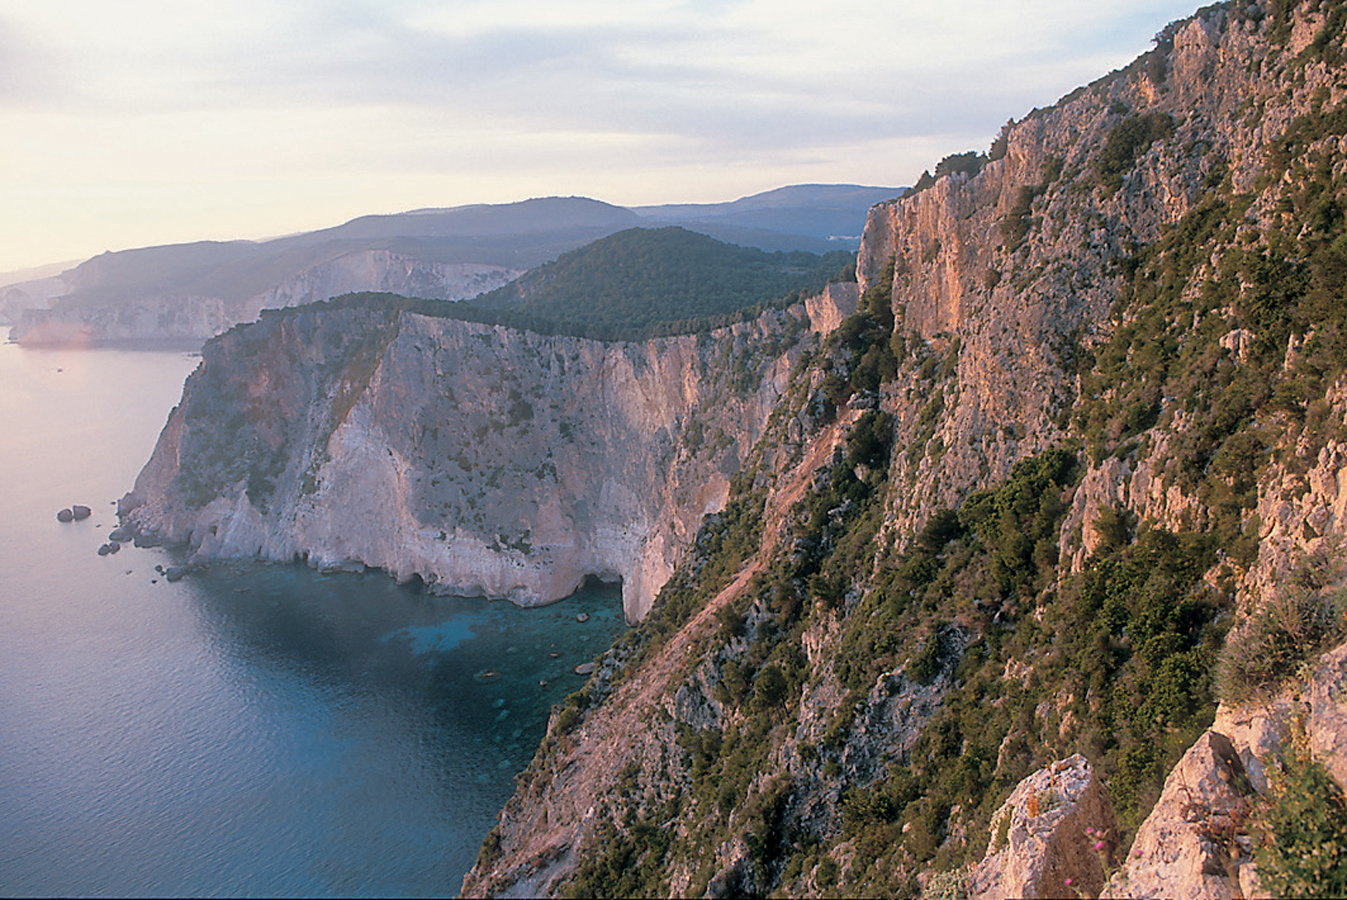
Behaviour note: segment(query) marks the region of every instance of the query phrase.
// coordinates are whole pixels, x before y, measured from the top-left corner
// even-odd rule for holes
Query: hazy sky
[[[1132,60],[1166,23],[1196,11],[1194,0],[454,0],[0,0],[0,271],[93,255],[104,250],[200,239],[254,238],[332,225],[361,214],[575,193],[625,205],[726,200],[787,184],[823,181],[905,186],[946,153],[985,148],[1002,124]]]

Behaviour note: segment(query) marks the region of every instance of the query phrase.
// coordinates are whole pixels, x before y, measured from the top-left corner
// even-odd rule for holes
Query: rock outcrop
[[[1347,643],[1322,656],[1312,671],[1304,698],[1308,711],[1305,723],[1309,750],[1343,789],[1347,792]]]
[[[1154,809],[1137,832],[1127,864],[1116,873],[1101,896],[1121,898],[1172,897],[1191,898],[1240,896],[1238,870],[1241,861],[1236,836],[1247,833],[1252,791],[1239,755],[1228,737],[1210,730],[1189,750],[1170,774]]]
[[[1260,804],[1269,791],[1268,767],[1281,767],[1298,728],[1311,755],[1347,790],[1347,644],[1342,644],[1306,666],[1303,680],[1297,679],[1270,698],[1235,707],[1222,707],[1213,725],[1170,772],[1161,796],[1139,829],[1128,858],[1111,879],[1101,896],[1118,898],[1167,897],[1189,898],[1262,896],[1253,856]]]
[[[1098,896],[1105,882],[1104,865],[1116,849],[1116,825],[1109,797],[1088,761],[1078,754],[1038,771],[1020,783],[992,818],[992,838],[986,855],[973,872],[972,895],[982,898],[1015,897],[1026,898]]]
[[[855,313],[860,294],[858,285],[851,282],[832,283],[820,294],[806,298],[805,305],[812,329],[817,333],[825,335],[830,333],[838,327],[845,318]]]

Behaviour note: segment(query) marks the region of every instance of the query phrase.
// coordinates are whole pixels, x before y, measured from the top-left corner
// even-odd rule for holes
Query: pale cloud
[[[0,0],[0,227],[0,269],[154,241],[258,235],[330,224],[353,215],[415,207],[505,201],[541,194],[582,193],[619,203],[722,200],[791,182],[832,181],[905,184],[946,153],[985,148],[1002,122],[1054,99],[1146,50],[1151,35],[1193,7],[1176,1],[930,0],[482,0],[281,0],[122,0]]]
[[[0,108],[10,108],[51,101],[61,93],[64,81],[51,56],[41,44],[32,40],[23,28],[10,19],[0,16]]]

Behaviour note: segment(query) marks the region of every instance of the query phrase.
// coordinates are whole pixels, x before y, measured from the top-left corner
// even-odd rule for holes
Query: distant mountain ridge
[[[856,212],[893,199],[902,193],[903,189],[854,185],[827,185],[810,184],[785,187],[746,197],[728,203],[682,204],[635,207],[637,213],[651,222],[675,224],[733,243],[745,243],[765,250],[800,249],[824,252],[807,246],[790,247],[768,246],[773,234],[805,235],[828,243],[830,249],[858,246],[866,218]],[[736,240],[734,236],[747,237],[756,234],[762,242]]]
[[[548,197],[503,204],[420,209],[398,214],[362,216],[334,227],[261,241],[204,241],[104,253],[52,277],[0,287],[0,320],[14,325],[9,338],[21,343],[58,343],[134,339],[206,339],[237,323],[254,319],[261,309],[319,301],[347,292],[386,291],[449,301],[462,300],[503,285],[529,269],[600,238],[634,227],[676,224],[721,240],[771,252],[854,250],[869,207],[902,189],[848,185],[804,185],[787,187],[725,203],[626,208],[584,197]]]

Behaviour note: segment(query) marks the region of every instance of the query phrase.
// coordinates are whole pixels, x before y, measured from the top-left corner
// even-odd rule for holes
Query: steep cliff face
[[[442,263],[416,259],[384,250],[367,250],[339,256],[291,275],[268,289],[242,299],[209,295],[147,292],[116,303],[91,304],[69,295],[80,286],[53,279],[9,289],[11,294],[23,292],[26,305],[43,307],[21,309],[9,339],[28,345],[135,340],[206,340],[239,323],[253,321],[262,310],[301,305],[355,292],[372,291],[454,301],[470,298],[504,284],[521,274],[521,270],[501,266],[470,263]],[[26,302],[37,297],[43,288],[42,304]]]
[[[144,537],[192,546],[194,560],[254,556],[285,561],[300,556],[321,567],[374,566],[405,580],[418,575],[438,591],[504,597],[525,605],[552,602],[572,592],[588,575],[623,580],[627,615],[639,620],[672,571],[702,516],[722,507],[731,480],[768,420],[797,350],[787,349],[804,326],[794,314],[776,313],[719,332],[633,344],[553,337],[406,313],[347,310],[273,314],[211,342],[134,490],[123,500],[122,511]]]
[[[1335,104],[1343,92],[1325,66],[1285,69],[1285,60],[1304,47],[1323,23],[1323,15],[1295,19],[1293,39],[1284,51],[1266,40],[1272,19],[1215,8],[1176,27],[1169,52],[1159,50],[1123,71],[1102,79],[1050,108],[1036,111],[1007,130],[1003,157],[988,162],[975,176],[950,175],[917,195],[874,208],[857,264],[862,290],[876,281],[892,258],[895,306],[909,328],[929,340],[959,340],[958,376],[939,429],[946,454],[930,472],[915,472],[917,480],[934,488],[900,500],[892,512],[899,529],[907,529],[941,506],[952,506],[972,485],[1005,475],[1015,460],[1062,440],[1068,431],[1057,417],[1076,400],[1075,370],[1081,352],[1097,347],[1114,328],[1109,313],[1128,283],[1123,266],[1191,213],[1222,182],[1231,195],[1250,190],[1260,174],[1268,144],[1324,90]],[[1136,510],[1143,517],[1152,513],[1150,500]]]
[[[1274,792],[1242,780],[1288,754],[1288,729],[1231,735],[1233,721],[1262,709],[1233,683],[1267,609],[1279,609],[1306,558],[1339,558],[1347,530],[1344,509],[1346,309],[1347,93],[1343,3],[1223,3],[1164,30],[1153,53],[1008,128],[989,159],[872,211],[860,253],[857,315],[834,317],[832,336],[796,371],[722,518],[707,522],[643,626],[607,655],[593,682],[556,712],[548,735],[463,886],[465,895],[944,894],[996,889],[1039,865],[1008,854],[1009,797],[1027,822],[1062,800],[1051,762],[1078,751],[1092,763],[1105,799],[1074,825],[1061,850],[1097,893],[1127,851],[1130,876],[1106,887],[1116,895],[1236,895],[1257,887],[1246,857]],[[1321,652],[1347,634],[1324,581],[1312,615],[1334,620],[1271,680],[1300,686]],[[1310,755],[1339,772],[1341,749],[1319,734]]]

